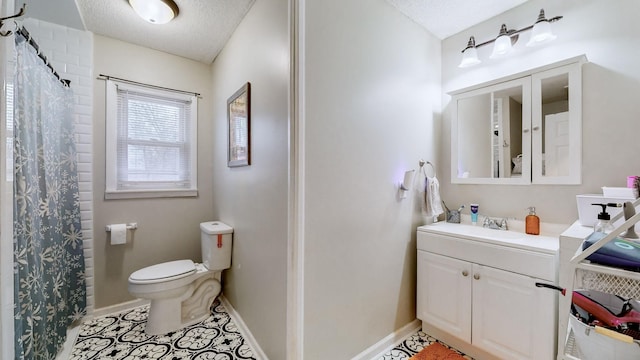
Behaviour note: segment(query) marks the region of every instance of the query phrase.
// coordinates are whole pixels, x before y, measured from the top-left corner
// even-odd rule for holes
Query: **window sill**
[[[150,191],[130,190],[121,190],[119,191],[105,191],[104,200],[122,199],[145,198],[166,198],[189,197],[198,197],[198,190],[154,190]]]

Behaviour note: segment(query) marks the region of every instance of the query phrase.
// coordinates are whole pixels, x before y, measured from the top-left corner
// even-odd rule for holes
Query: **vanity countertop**
[[[559,246],[559,240],[558,236],[541,235],[530,235],[523,232],[498,230],[484,228],[480,225],[461,224],[441,222],[418,227],[418,232],[437,233],[435,234],[447,235],[474,241],[480,241],[489,244],[514,248],[542,253],[553,254],[557,253]],[[429,241],[424,238],[418,237],[418,249],[421,249],[421,241]]]

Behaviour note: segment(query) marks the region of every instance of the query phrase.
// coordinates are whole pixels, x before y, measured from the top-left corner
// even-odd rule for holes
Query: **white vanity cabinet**
[[[423,331],[478,359],[554,359],[556,350],[557,292],[535,286],[536,282],[554,284],[556,280],[558,239],[544,236],[533,236],[507,231],[485,229],[477,226],[443,223],[418,228],[417,279],[417,318],[422,320]]]

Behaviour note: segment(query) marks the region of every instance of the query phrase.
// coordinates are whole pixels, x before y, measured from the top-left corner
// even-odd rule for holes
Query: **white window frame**
[[[106,171],[105,199],[152,198],[177,197],[194,197],[198,196],[197,183],[197,96],[193,94],[136,85],[111,79],[106,79],[106,121],[105,125]],[[118,189],[118,168],[117,164],[118,154],[117,144],[118,140],[118,88],[134,91],[141,94],[147,94],[151,96],[158,96],[180,100],[190,101],[191,105],[190,113],[190,127],[189,131],[190,141],[190,171],[191,177],[189,187],[184,189],[161,189],[151,186],[144,188],[144,182],[139,183],[137,189]]]

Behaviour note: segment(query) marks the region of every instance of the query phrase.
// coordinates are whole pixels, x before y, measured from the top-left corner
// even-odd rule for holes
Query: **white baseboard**
[[[420,329],[422,324],[420,320],[417,319],[390,334],[351,359],[352,360],[372,360],[378,358],[388,351],[394,348],[399,342]]]
[[[97,309],[94,310],[92,314],[88,314],[83,320],[84,321],[90,320],[93,318],[114,314],[133,309],[137,307],[150,304],[150,300],[140,299],[136,299],[131,301],[130,301],[109,306]]]
[[[254,354],[257,360],[268,360],[268,358],[263,351],[247,326],[242,319],[240,315],[233,307],[225,297],[221,294],[219,298],[221,302],[224,306],[240,332],[247,342],[251,348],[255,352]]]

